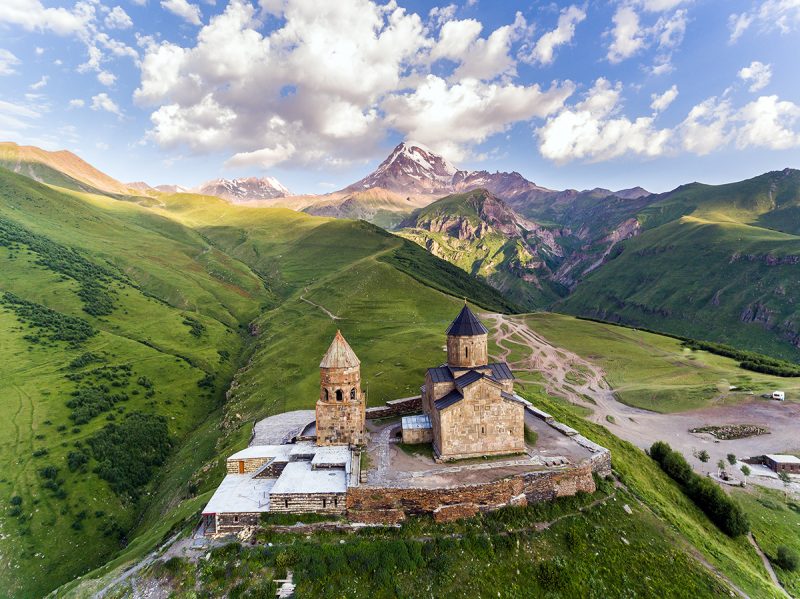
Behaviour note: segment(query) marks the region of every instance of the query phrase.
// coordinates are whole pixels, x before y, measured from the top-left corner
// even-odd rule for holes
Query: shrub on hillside
[[[109,424],[92,436],[87,442],[98,465],[95,471],[100,477],[109,482],[111,488],[116,494],[137,500],[142,489],[153,477],[156,467],[162,465],[168,456],[171,446],[166,419],[160,416],[134,412],[118,424]]]
[[[693,471],[682,454],[671,449],[669,445],[663,442],[655,442],[650,449],[650,455],[670,477],[680,485],[684,493],[699,507],[720,530],[733,537],[745,534],[749,531],[749,523],[745,514],[738,505],[719,486],[709,479],[700,476]]]
[[[777,547],[777,556],[775,562],[781,568],[788,571],[796,571],[800,565],[800,558],[797,552],[786,546],[782,545]]]

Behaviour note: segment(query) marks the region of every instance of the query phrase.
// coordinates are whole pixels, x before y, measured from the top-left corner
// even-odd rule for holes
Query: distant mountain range
[[[652,194],[639,186],[626,189],[550,190],[513,173],[459,170],[442,157],[417,144],[400,143],[373,173],[337,192],[323,195],[294,196],[274,178],[218,179],[191,189],[174,185],[122,184],[68,152],[53,152],[9,143],[0,145],[0,166],[48,184],[149,204],[160,194],[216,195],[230,202],[259,206],[280,206],[321,216],[367,220],[407,238],[472,275],[484,279],[518,305],[531,309],[546,308],[730,344],[788,358],[800,359],[800,187],[800,171],[786,169],[728,185],[714,186],[692,183],[663,194]]]

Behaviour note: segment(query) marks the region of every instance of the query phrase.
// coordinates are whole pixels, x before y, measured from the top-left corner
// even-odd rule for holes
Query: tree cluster
[[[709,518],[718,528],[731,537],[736,537],[749,532],[749,523],[745,514],[737,503],[731,498],[714,482],[695,473],[682,454],[673,450],[666,442],[658,441],[651,446],[649,454],[660,466],[665,473],[678,483],[683,491]]]

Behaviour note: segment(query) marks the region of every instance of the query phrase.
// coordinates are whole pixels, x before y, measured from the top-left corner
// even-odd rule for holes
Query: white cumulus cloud
[[[162,8],[183,19],[192,25],[199,26],[202,24],[202,15],[199,6],[191,3],[186,0],[161,0],[161,4]]]
[[[103,85],[108,87],[112,86],[115,82],[117,78],[113,73],[106,71],[100,71],[97,76],[98,81]]]
[[[748,66],[743,68],[738,72],[738,76],[747,83],[750,83],[749,91],[754,92],[762,89],[768,85],[771,79],[772,74],[771,65],[765,64],[759,61],[754,61]]]
[[[382,106],[387,115],[388,124],[404,134],[407,139],[413,139],[424,144],[456,161],[466,158],[468,146],[484,141],[492,135],[505,130],[511,123],[545,117],[559,110],[574,88],[572,84],[555,85],[543,92],[537,85],[525,86],[509,84],[489,84],[470,79],[450,86],[444,79],[430,74],[425,81],[412,94],[396,94],[386,99]]]
[[[104,20],[105,26],[111,29],[127,29],[133,26],[133,21],[121,6],[115,6],[106,16]]]
[[[607,79],[598,78],[584,100],[548,119],[544,125],[537,130],[540,151],[543,156],[557,163],[564,163],[578,159],[597,161],[607,160],[628,154],[652,157],[664,154],[668,151],[668,144],[672,136],[672,130],[656,128],[653,117],[640,117],[633,120],[617,114],[620,104],[621,84],[612,85]]]
[[[736,133],[736,145],[739,149],[750,147],[762,147],[774,150],[782,150],[800,147],[800,132],[795,128],[800,118],[800,106],[789,101],[782,101],[775,95],[761,97],[743,107],[736,116],[736,120],[741,123]]]
[[[678,91],[677,85],[673,85],[672,87],[661,94],[651,94],[651,108],[656,112],[662,112],[668,108],[677,97],[679,92]]]
[[[36,91],[44,88],[47,84],[49,80],[49,76],[46,75],[41,77],[38,81],[30,85],[30,89]]]
[[[631,6],[622,6],[617,9],[612,19],[614,25],[612,31],[613,40],[608,50],[607,57],[610,62],[618,63],[636,54],[645,45],[645,35],[640,25],[638,13]]]
[[[731,14],[728,21],[731,31],[730,42],[734,44],[752,25],[756,24],[760,32],[767,33],[778,31],[782,34],[788,34],[800,28],[800,0],[765,0],[757,4],[753,10],[737,14]]]
[[[370,0],[340,0],[320,3],[301,0],[262,3],[262,9],[277,19],[279,26],[265,33],[257,10],[246,0],[231,0],[226,9],[199,30],[196,41],[184,48],[172,42],[140,38],[144,53],[141,63],[141,81],[133,96],[139,106],[152,108],[148,139],[164,147],[185,147],[194,152],[230,151],[229,165],[266,167],[281,163],[335,165],[370,157],[393,130],[441,149],[443,144],[433,136],[444,130],[452,160],[469,154],[472,146],[520,121],[546,116],[559,108],[573,89],[572,83],[555,83],[544,91],[537,85],[516,85],[516,61],[511,50],[529,31],[522,14],[516,14],[514,22],[482,34],[482,25],[473,19],[450,19],[436,27],[393,3],[378,4]],[[440,67],[449,74],[430,75]],[[438,60],[452,63],[433,66]]]
[[[556,29],[549,31],[540,37],[536,43],[527,59],[532,62],[538,62],[542,64],[549,64],[553,62],[555,48],[559,46],[570,42],[573,38],[575,34],[576,25],[586,19],[586,12],[582,9],[573,5],[562,10],[559,17]]]
[[[103,92],[92,97],[92,103],[90,108],[95,111],[105,111],[119,116],[123,115],[118,105],[109,97],[107,93]]]
[[[87,3],[77,3],[73,9],[60,8],[47,8],[38,0],[3,0],[0,4],[0,23],[5,23],[18,25],[29,31],[51,31],[59,35],[67,35],[76,33],[84,30],[89,22],[94,18],[94,8]]]

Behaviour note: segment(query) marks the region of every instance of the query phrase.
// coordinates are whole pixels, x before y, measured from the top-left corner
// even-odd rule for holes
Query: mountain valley
[[[144,558],[179,532],[189,530],[223,473],[222,456],[246,443],[258,418],[310,406],[317,388],[313,369],[335,329],[343,328],[361,356],[370,406],[418,392],[407,375],[441,359],[440,334],[464,298],[488,313],[500,315],[547,308],[729,343],[791,358],[794,285],[797,174],[790,170],[727,186],[688,185],[668,194],[651,195],[643,190],[556,192],[532,185],[462,190],[448,186],[446,196],[408,195],[379,188],[341,192],[344,200],[289,196],[240,202],[182,190],[173,193],[138,184],[119,185],[86,163],[27,152],[25,160],[7,160],[19,173],[0,168],[1,378],[8,383],[6,433],[0,451],[13,470],[2,482],[10,502],[2,526],[3,586],[17,596],[39,596],[59,586],[58,596],[90,596]],[[520,381],[520,393],[612,449],[615,467],[636,495],[618,490],[635,512],[601,508],[606,487],[585,506],[606,545],[615,534],[635,540],[632,549],[621,543],[597,563],[594,540],[566,548],[561,536],[584,535],[583,524],[565,524],[539,537],[513,531],[530,550],[542,543],[571,563],[607,568],[607,560],[637,561],[641,547],[667,526],[676,549],[660,565],[651,587],[667,592],[679,566],[700,596],[712,596],[733,583],[754,596],[771,596],[773,590],[750,544],[722,536],[643,453],[598,425],[582,418],[596,406],[568,389],[583,375],[577,365],[562,390],[532,376]],[[699,352],[698,375],[680,389],[644,376],[637,388],[620,391],[624,401],[702,406],[717,401],[716,375],[760,391],[776,384],[796,393],[792,380],[754,376],[731,359]],[[640,350],[633,334],[614,334],[614,326],[537,312],[533,326],[605,365],[615,377],[616,351],[624,351],[627,365]],[[648,342],[671,349],[646,366],[653,372],[675,367],[682,342],[651,335]],[[519,556],[497,546],[497,570],[512,587]],[[489,350],[521,364],[520,342],[507,338]],[[320,581],[307,566],[297,565],[306,593],[318,592]],[[379,533],[364,536],[364,551],[382,551],[387,539]],[[474,592],[483,592],[487,574],[460,574]],[[613,590],[640,584],[609,573],[601,578]],[[354,575],[334,583],[368,589],[376,582]],[[724,576],[712,575],[690,556],[699,550]],[[606,336],[615,342],[586,349],[584,339]],[[313,216],[325,202],[335,219]],[[133,465],[147,451],[151,458],[144,470]],[[212,563],[232,567],[223,555],[213,553]],[[148,565],[141,575],[166,581]],[[681,273],[674,276],[642,276],[644,271]],[[441,546],[448,560],[462,549]],[[426,561],[421,576],[440,567]],[[755,306],[743,319],[740,305]],[[504,339],[502,323],[491,334]],[[573,504],[553,506],[568,513]]]

